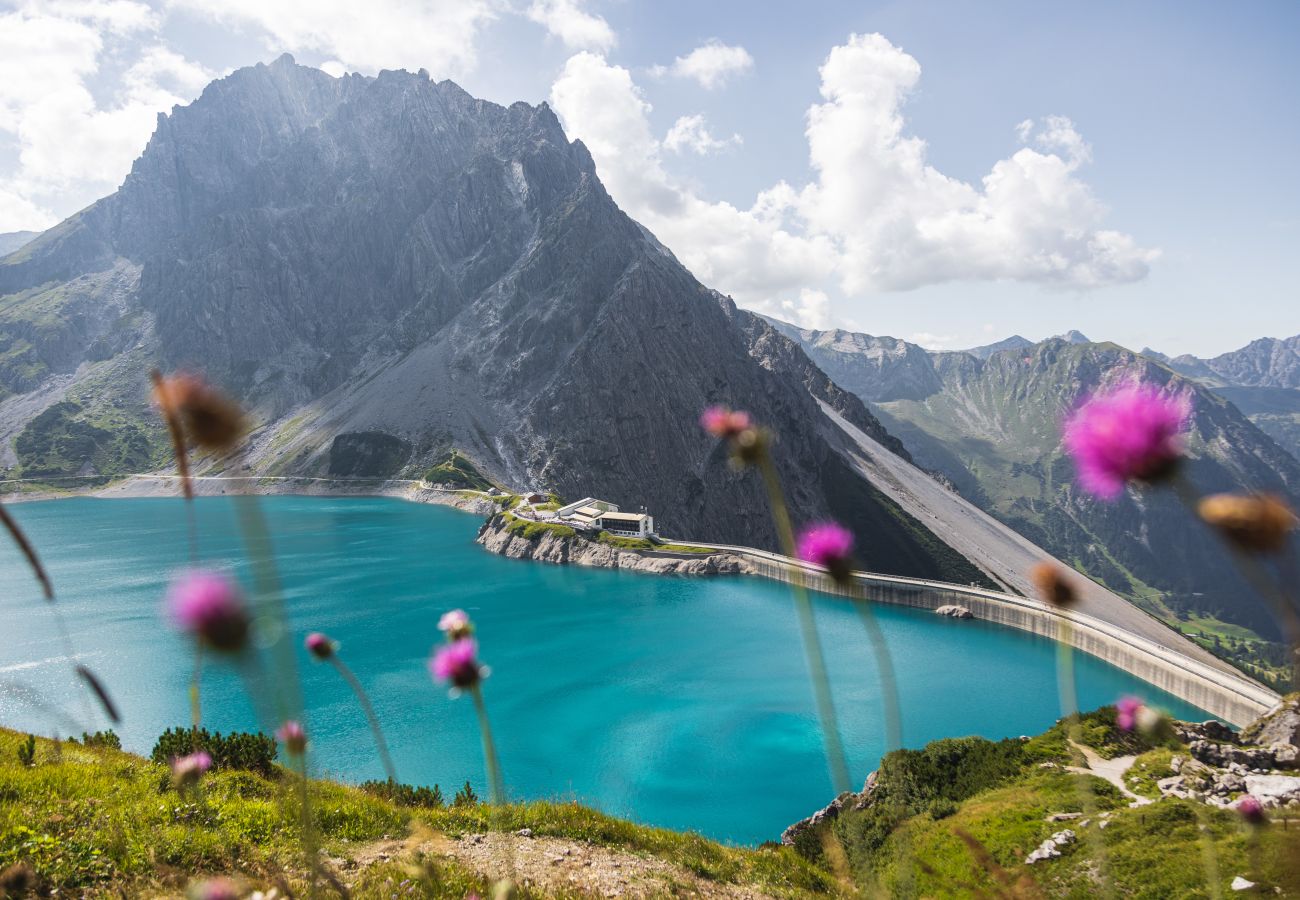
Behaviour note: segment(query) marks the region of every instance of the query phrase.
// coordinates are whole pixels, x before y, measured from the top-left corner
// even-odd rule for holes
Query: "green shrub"
[[[113,730],[109,730],[90,733],[83,732],[80,743],[87,748],[105,748],[117,750],[121,750],[121,743],[120,739]],[[71,743],[78,743],[77,738],[68,738]]]
[[[371,780],[361,784],[360,789],[369,794],[389,801],[401,806],[431,809],[437,809],[445,806],[445,800],[439,786],[435,784],[432,788],[421,786],[415,787],[390,780],[379,781]]]
[[[20,764],[26,767],[33,767],[35,759],[35,736],[29,734],[24,742],[18,746],[17,754]]]
[[[469,460],[453,449],[443,461],[430,468],[424,475],[424,481],[435,484],[445,484],[457,488],[485,491],[494,486]]]
[[[227,735],[182,727],[167,730],[160,736],[151,753],[151,758],[154,762],[166,765],[173,759],[201,750],[212,756],[214,770],[246,770],[268,777],[273,774],[273,762],[278,754],[275,738],[259,733],[233,732]]]
[[[504,515],[508,533],[518,535],[529,541],[537,541],[545,534],[549,532],[563,538],[571,538],[576,536],[577,532],[571,527],[553,523],[537,522],[508,515]]]
[[[455,807],[462,807],[466,806],[477,805],[480,801],[470,782],[467,780],[464,786],[455,794],[452,804]]]

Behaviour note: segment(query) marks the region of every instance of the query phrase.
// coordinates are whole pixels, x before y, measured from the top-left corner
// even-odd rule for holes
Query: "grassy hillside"
[[[1103,871],[1121,897],[1205,897],[1198,812],[1204,815],[1223,887],[1238,874],[1300,895],[1300,875],[1288,863],[1300,849],[1300,829],[1284,830],[1277,822],[1253,835],[1234,814],[1168,798],[1134,809],[1113,785],[1099,778],[1068,773],[1060,766],[1077,760],[1061,725],[1034,739],[992,742],[973,737],[935,742],[921,750],[892,753],[882,764],[876,801],[800,838],[797,849],[770,844],[754,849],[726,847],[694,835],[635,825],[573,803],[532,802],[496,809],[476,803],[413,809],[331,781],[310,782],[310,801],[329,872],[357,898],[489,896],[492,881],[513,870],[525,897],[580,897],[613,893],[640,896],[772,897],[851,896],[1002,897],[1007,884],[1017,886],[1014,896],[1093,897]],[[240,771],[209,773],[196,793],[177,793],[164,766],[115,750],[38,739],[33,767],[18,761],[24,735],[0,729],[0,871],[19,863],[32,867],[41,891],[92,896],[176,896],[197,879],[228,875],[247,893],[275,886],[304,892],[297,780],[279,768],[268,778]],[[1128,779],[1134,792],[1155,796],[1154,780],[1167,773],[1172,751],[1114,731],[1113,710],[1088,716],[1080,736],[1103,756],[1142,752]],[[1025,866],[1023,857],[1045,838],[1067,826],[1081,835],[1059,858]],[[1089,821],[1049,822],[1048,815],[1085,811]]]

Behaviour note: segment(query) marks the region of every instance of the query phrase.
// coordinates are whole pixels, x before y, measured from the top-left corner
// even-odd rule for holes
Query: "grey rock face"
[[[1266,745],[1284,744],[1300,748],[1300,696],[1292,695],[1284,700],[1279,708],[1256,721],[1241,732],[1241,740],[1246,743]]]

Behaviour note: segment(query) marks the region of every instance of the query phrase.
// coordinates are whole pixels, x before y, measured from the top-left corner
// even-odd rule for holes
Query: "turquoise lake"
[[[740,844],[776,838],[785,826],[824,805],[832,796],[788,587],[749,578],[689,579],[554,566],[498,558],[473,543],[479,519],[454,510],[387,499],[270,497],[259,500],[270,526],[298,646],[308,630],[327,631],[373,697],[403,782],[440,785],[448,796],[468,778],[486,796],[481,752],[472,706],[432,683],[425,668],[441,610],[463,606],[478,623],[482,659],[493,668],[484,690],[512,799],[575,798],[611,813]],[[159,615],[169,575],[188,561],[185,509],[178,499],[101,500],[81,498],[9,505],[47,563],[78,653],[108,684],[125,717],[118,730],[127,749],[147,754],[162,729],[188,723],[189,646]],[[1058,718],[1054,643],[1006,628],[882,605],[876,609],[897,666],[907,746],[972,733],[997,738],[1041,732]],[[0,725],[51,735],[61,727],[33,697],[83,715],[52,618],[16,549],[0,539]],[[880,689],[861,624],[848,604],[825,596],[816,605],[855,783],[864,779],[884,751]],[[337,672],[300,654],[314,773],[352,781],[383,777],[364,719]],[[1081,706],[1088,710],[1133,692],[1186,718],[1206,715],[1091,657],[1076,655]],[[256,729],[257,721],[238,674],[213,662],[204,678],[204,724],[212,730]],[[211,498],[195,502],[204,563],[243,571],[233,499]]]

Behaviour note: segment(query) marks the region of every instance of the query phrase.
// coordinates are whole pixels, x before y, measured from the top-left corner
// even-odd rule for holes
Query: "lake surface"
[[[493,670],[484,688],[512,798],[577,798],[611,813],[743,844],[776,838],[785,826],[824,805],[832,796],[788,587],[751,578],[675,578],[512,561],[487,553],[473,542],[479,519],[454,510],[387,499],[268,497],[259,501],[269,521],[297,642],[309,631],[322,630],[343,643],[341,653],[371,693],[403,782],[441,785],[447,796],[468,778],[485,797],[482,757],[471,704],[432,684],[425,666],[441,610],[463,606],[478,623],[482,658]],[[147,755],[162,729],[188,723],[189,646],[159,615],[169,575],[188,561],[185,510],[178,499],[104,500],[82,498],[10,505],[48,565],[79,654],[107,683],[123,711],[124,747]],[[904,711],[904,743],[914,747],[936,738],[973,734],[996,738],[1041,732],[1059,717],[1053,642],[993,625],[883,605],[876,610],[893,652]],[[0,543],[0,724],[51,735],[59,724],[32,703],[32,691],[74,714],[82,714],[54,626],[28,569],[6,539]],[[847,603],[825,596],[817,609],[854,779],[860,784],[884,751],[880,689],[860,621]],[[300,654],[314,773],[355,781],[383,777],[364,719],[337,672]],[[1134,692],[1186,718],[1206,715],[1093,658],[1078,655],[1080,705],[1087,710]],[[247,582],[233,500],[207,497],[195,503],[204,563],[234,569]],[[255,729],[257,721],[238,674],[214,662],[204,677],[204,724],[212,730]]]

